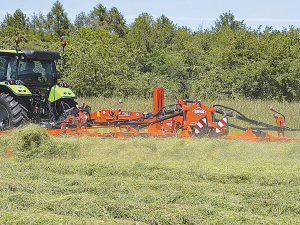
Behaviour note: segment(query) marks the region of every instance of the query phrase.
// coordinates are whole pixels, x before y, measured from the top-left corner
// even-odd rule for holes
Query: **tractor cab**
[[[15,52],[11,51],[3,52],[0,57],[0,81],[12,81],[10,80],[18,81],[29,88],[34,87],[49,87],[54,85],[57,81],[57,76],[55,64],[55,60],[61,59],[58,52],[52,52],[32,50],[20,50],[22,51]]]

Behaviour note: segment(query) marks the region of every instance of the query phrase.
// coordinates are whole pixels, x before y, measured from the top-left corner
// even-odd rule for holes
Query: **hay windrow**
[[[31,124],[15,131],[14,131],[11,139],[12,141],[11,145],[13,150],[13,153],[16,158],[20,160],[26,159],[30,159],[44,157],[48,157],[48,158],[61,156],[72,157],[76,157],[80,150],[79,140],[74,140],[73,142],[65,141],[59,138],[55,139],[50,137],[45,128],[35,125]]]

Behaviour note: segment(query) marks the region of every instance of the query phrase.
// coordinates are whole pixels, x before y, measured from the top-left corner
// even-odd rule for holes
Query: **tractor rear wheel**
[[[27,115],[28,111],[26,108],[10,95],[6,93],[0,93],[0,129],[16,128],[20,128],[22,125],[26,124],[29,120]]]

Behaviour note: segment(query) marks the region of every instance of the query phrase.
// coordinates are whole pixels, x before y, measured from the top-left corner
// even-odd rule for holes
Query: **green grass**
[[[252,143],[239,140],[235,141],[215,139],[145,138],[134,138],[122,140],[85,137],[71,137],[63,136],[56,138],[45,137],[43,129],[32,126],[8,136],[0,136],[0,224],[300,224],[300,175],[300,143],[294,142],[283,143],[275,142]],[[232,106],[251,118],[256,118],[264,122],[273,121],[272,114],[267,108],[271,105],[286,114],[288,120],[296,124],[286,125],[295,127],[299,125],[296,113],[300,107],[298,103],[286,103],[253,101],[228,101],[203,103],[207,105],[218,104]],[[151,111],[152,104],[150,100],[128,99],[122,106],[124,110],[136,110]],[[94,110],[99,108],[98,104],[106,108],[110,106],[112,99],[78,99],[91,105]],[[5,154],[7,149],[13,149],[13,155],[6,159]]]
[[[202,223],[217,224],[229,223],[262,224],[300,223],[300,207],[299,186],[300,154],[299,143],[251,143],[243,141],[234,141],[202,138],[185,140],[177,138],[157,139],[145,139],[135,138],[126,140],[104,139],[83,137],[79,139],[80,154],[72,158],[62,155],[51,157],[46,156],[20,160],[14,156],[0,159],[1,178],[0,183],[0,223],[15,224],[130,224],[198,224]],[[54,139],[55,142],[74,142],[74,137],[62,137]]]

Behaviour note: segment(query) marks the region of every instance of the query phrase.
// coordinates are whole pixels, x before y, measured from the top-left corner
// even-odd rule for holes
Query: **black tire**
[[[6,93],[0,93],[0,129],[17,128],[19,128],[29,122],[28,114],[28,110],[26,108],[10,95]]]

